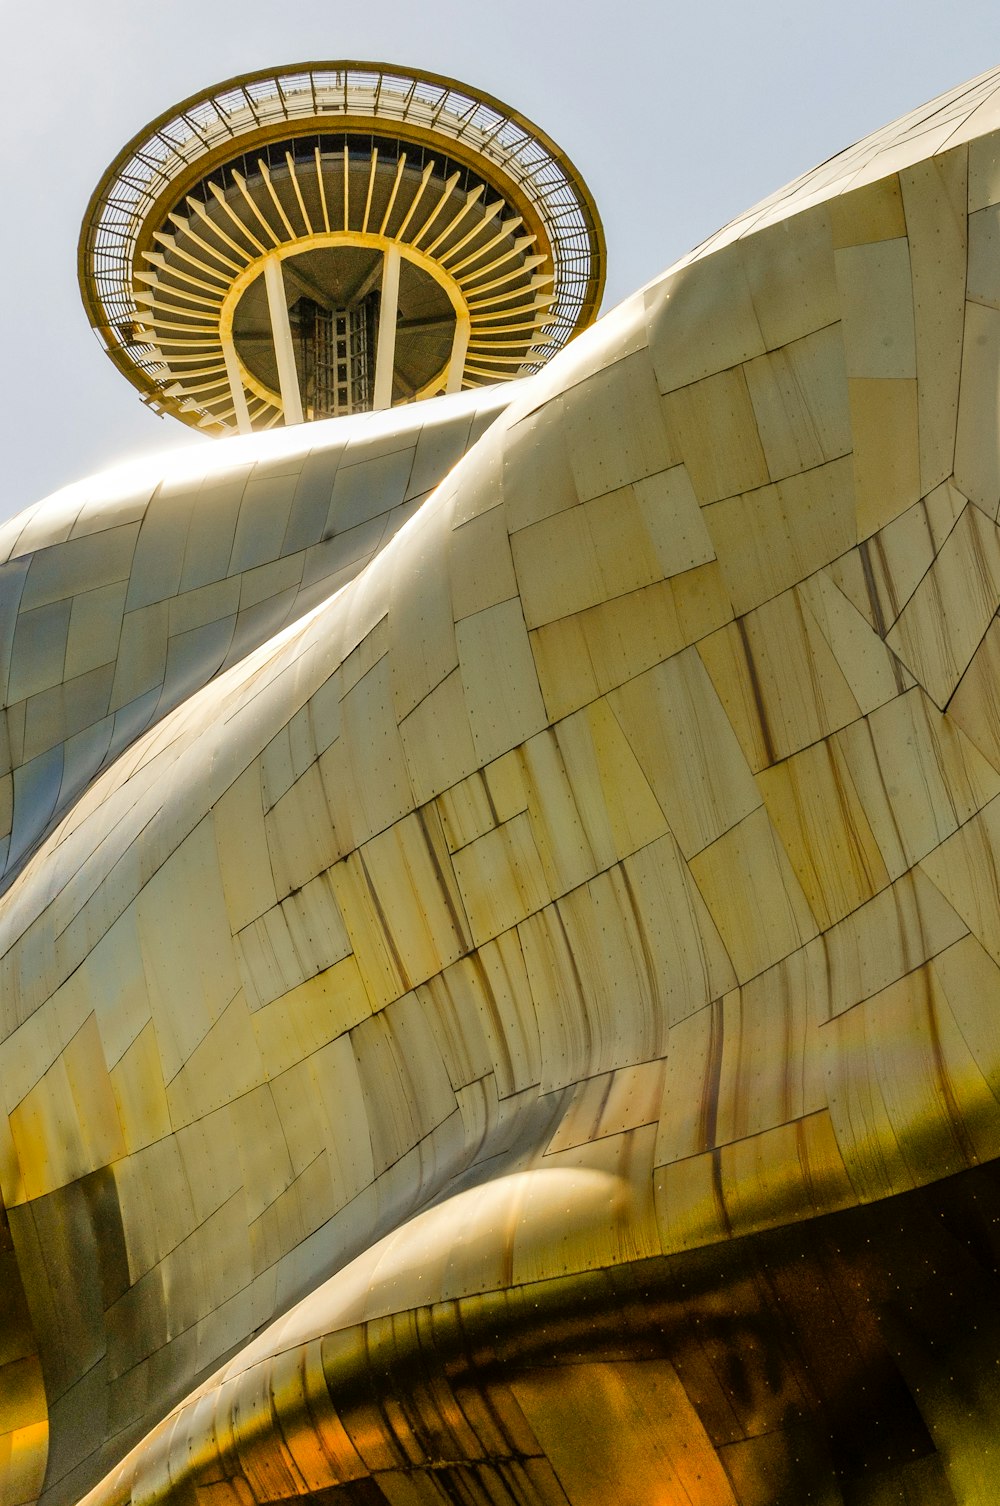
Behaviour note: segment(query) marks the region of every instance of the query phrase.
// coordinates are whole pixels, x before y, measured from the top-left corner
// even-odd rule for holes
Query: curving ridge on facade
[[[729,227],[502,394],[454,394],[411,408],[224,441],[136,485],[88,483],[7,525],[2,610],[13,839],[0,915],[0,1148],[4,1503],[250,1506],[292,1501],[773,1506],[790,1501],[980,1503],[995,1491],[1000,1103],[1000,638],[1000,69],[852,147]]]

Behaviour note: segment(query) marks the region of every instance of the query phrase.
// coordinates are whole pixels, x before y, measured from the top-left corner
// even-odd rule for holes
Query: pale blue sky
[[[6,226],[0,238],[4,294],[0,304],[0,405],[4,432],[0,519],[66,483],[121,459],[171,446],[207,443],[172,420],[153,417],[101,350],[85,321],[76,285],[76,244],[85,204],[103,169],[132,134],[180,99],[240,71],[326,58],[372,59],[444,72],[499,96],[547,130],[575,161],[595,195],[608,235],[607,309],[720,225],[791,178],[907,110],[1000,62],[1000,6],[990,0],[761,0],[749,5],[726,0],[618,0],[614,3],[556,0],[358,0],[354,5],[315,0],[177,0],[155,5],[139,0],[0,0],[5,59],[4,148],[0,162]]]

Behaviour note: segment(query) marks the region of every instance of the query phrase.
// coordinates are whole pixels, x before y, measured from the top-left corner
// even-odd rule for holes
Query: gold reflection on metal
[[[6,525],[0,619],[6,736],[0,798],[6,888],[0,901],[0,1304],[0,1473],[4,1504],[271,1506],[312,1496],[334,1503],[714,1506],[858,1506],[893,1501],[979,1506],[997,1496],[1000,1220],[1000,716],[997,219],[1000,70],[828,163],[720,234],[536,373],[513,386],[247,437],[79,485]],[[407,173],[394,162],[380,203],[382,153],[362,180],[315,158],[314,192],[284,197],[272,163],[255,255],[279,271],[287,224],[325,248],[350,224],[387,252]],[[251,109],[250,85],[225,107]]]

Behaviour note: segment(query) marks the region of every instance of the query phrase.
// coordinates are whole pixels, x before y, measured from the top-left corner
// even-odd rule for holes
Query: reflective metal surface
[[[626,303],[489,409],[463,396],[396,413],[219,443],[208,476],[174,460],[157,487],[62,494],[7,527],[2,633],[13,812],[9,887],[0,902],[0,1178],[4,1207],[4,1502],[255,1506],[314,1495],[327,1502],[873,1506],[996,1499],[1000,1104],[1000,720],[996,712],[1000,591],[1000,73],[990,74],[869,139],[752,212]]]

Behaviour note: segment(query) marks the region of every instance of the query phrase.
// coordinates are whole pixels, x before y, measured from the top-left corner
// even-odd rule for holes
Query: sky
[[[103,352],[84,317],[76,280],[77,237],[88,199],[102,172],[126,141],[164,109],[239,72],[328,59],[374,60],[444,73],[498,96],[548,132],[576,164],[595,196],[608,239],[607,310],[756,200],[895,117],[1000,63],[1000,8],[994,0],[698,0],[394,0],[170,0],[169,5],[127,0],[0,0],[0,28],[6,60],[0,172],[2,296],[0,300],[0,521],[73,480],[138,455],[211,443],[172,419],[155,417]]]

